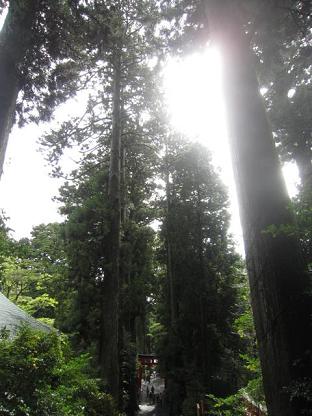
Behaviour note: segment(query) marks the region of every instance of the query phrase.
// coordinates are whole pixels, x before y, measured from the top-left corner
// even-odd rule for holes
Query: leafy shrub
[[[47,334],[33,330],[28,327],[21,327],[16,337],[11,339],[7,331],[2,331],[0,338],[0,414],[14,416],[98,416],[117,416],[112,398],[99,390],[97,380],[90,376],[89,367],[90,356],[84,354],[74,358],[68,342],[66,338],[54,332]]]
[[[211,394],[206,396],[206,404],[209,410],[209,415],[214,416],[244,416],[246,413],[246,411],[240,394],[236,394],[223,398],[217,397]]]

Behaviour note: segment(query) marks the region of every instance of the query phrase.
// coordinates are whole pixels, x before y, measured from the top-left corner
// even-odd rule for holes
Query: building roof
[[[50,332],[51,328],[47,325],[40,322],[25,312],[7,298],[0,291],[0,329],[8,329],[13,336],[21,325],[26,324],[35,329],[40,330],[44,332]]]

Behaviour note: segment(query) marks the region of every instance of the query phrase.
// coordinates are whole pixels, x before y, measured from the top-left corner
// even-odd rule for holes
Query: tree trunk
[[[168,291],[169,298],[170,314],[171,328],[174,329],[175,327],[177,316],[177,310],[175,294],[175,289],[173,272],[172,261],[173,261],[172,257],[171,234],[172,230],[171,221],[171,199],[170,190],[169,169],[169,165],[166,168],[166,185],[165,183],[166,189],[166,240],[167,262],[166,267],[167,271]],[[166,142],[166,156],[168,160],[168,145]]]
[[[126,148],[125,143],[122,143],[121,148],[121,223],[124,225],[127,219],[127,213],[128,209],[127,202],[127,193],[126,172]]]
[[[116,51],[113,61],[114,70],[113,93],[113,119],[111,149],[109,177],[108,191],[109,209],[110,229],[109,240],[110,247],[108,248],[109,256],[109,263],[106,272],[103,284],[103,301],[102,305],[103,311],[101,357],[101,363],[102,375],[104,379],[108,384],[109,390],[118,404],[119,400],[119,363],[118,340],[119,306],[119,286],[120,244],[120,158],[121,127],[120,123],[121,93],[121,71],[120,52]]]
[[[222,52],[223,64],[223,81],[233,166],[240,206],[240,212],[243,230],[247,265],[251,291],[251,296],[268,410],[270,416],[292,416],[300,414],[305,405],[300,399],[290,401],[288,389],[295,382],[311,374],[311,362],[305,362],[304,357],[311,348],[307,335],[310,331],[310,303],[305,294],[309,283],[296,239],[291,236],[280,233],[275,236],[267,232],[269,225],[293,224],[293,217],[289,209],[289,201],[274,146],[272,134],[267,119],[253,66],[253,60],[245,34],[235,19],[235,10],[226,2],[216,2],[207,9],[211,31]]]
[[[5,156],[9,135],[14,122],[15,109],[18,93],[21,87],[21,82],[19,69],[27,52],[32,47],[32,38],[33,28],[39,3],[39,0],[11,0],[7,17],[0,35],[0,178],[2,174]]]
[[[197,227],[196,236],[197,234],[197,242],[198,258],[200,274],[200,279],[197,284],[202,286],[204,292],[206,278],[206,274],[204,262],[203,234],[202,215],[202,199],[200,185],[199,183],[200,179],[199,171],[199,167],[197,164],[196,175],[197,188],[196,190],[197,200],[196,205]],[[201,350],[200,358],[200,362],[205,374],[204,374],[207,378],[209,377],[208,366],[209,357],[207,357],[208,345],[209,340],[207,338],[206,333],[207,323],[206,321],[204,293],[201,293],[198,300],[199,304],[200,318],[200,352]]]

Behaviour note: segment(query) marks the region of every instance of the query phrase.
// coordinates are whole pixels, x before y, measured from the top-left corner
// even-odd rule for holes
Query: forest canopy
[[[0,343],[0,357],[3,386],[0,407],[2,414],[97,415],[136,414],[142,401],[141,381],[150,383],[154,376],[165,380],[165,389],[157,399],[165,415],[215,415],[246,415],[250,408],[271,416],[297,416],[311,413],[312,350],[307,335],[311,328],[311,127],[310,118],[312,5],[307,1],[185,0],[151,1],[13,0],[0,2],[0,12],[7,12],[0,35],[0,176],[13,124],[22,127],[33,122],[45,127],[40,139],[41,154],[48,165],[51,177],[63,181],[56,198],[63,221],[34,225],[30,236],[15,241],[4,212],[0,218],[0,292],[26,312],[52,328],[47,335],[22,326],[15,337],[3,328]],[[206,139],[218,144],[227,130],[246,253],[242,259],[230,231],[229,195],[205,141],[196,139],[171,121],[167,92],[181,77],[183,61],[197,67],[180,86],[180,101],[190,99],[190,110],[182,112],[181,126],[195,121],[194,135],[202,139],[201,125],[210,125]],[[289,160],[297,164],[300,180],[296,198],[289,200],[280,166]],[[157,356],[158,364],[154,374],[141,367],[140,355]],[[72,108],[60,123],[49,123],[57,111],[73,106],[75,96],[79,114]],[[211,55],[211,71],[199,57]],[[170,61],[172,75],[163,78]],[[69,157],[75,158],[75,164],[65,164]],[[219,152],[227,154],[228,150],[219,146]],[[218,118],[217,107],[225,116]],[[29,381],[21,387],[20,378]],[[183,104],[176,100],[173,107]]]

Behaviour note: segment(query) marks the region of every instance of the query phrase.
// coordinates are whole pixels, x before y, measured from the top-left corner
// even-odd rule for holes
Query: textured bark
[[[114,70],[113,101],[113,119],[111,149],[109,177],[108,192],[108,196],[110,212],[109,266],[107,268],[103,284],[103,299],[102,307],[103,311],[101,357],[102,376],[107,383],[109,389],[117,403],[119,400],[119,360],[118,335],[119,313],[119,281],[120,275],[119,271],[120,261],[120,169],[120,145],[121,139],[120,110],[121,104],[120,91],[121,87],[120,60],[119,52],[116,52],[113,60]]]
[[[207,10],[211,31],[222,52],[223,64],[223,81],[233,165],[240,206],[240,212],[243,230],[247,265],[251,291],[251,296],[268,410],[270,416],[290,416],[299,415],[306,404],[296,398],[291,404],[287,390],[293,382],[311,374],[311,360],[305,358],[311,349],[307,334],[310,332],[310,303],[305,294],[309,283],[296,239],[291,236],[279,234],[274,238],[267,230],[270,225],[293,224],[293,217],[288,207],[289,201],[274,146],[272,134],[258,89],[258,84],[253,65],[253,59],[247,39],[235,17],[235,9],[231,7],[231,2],[210,2]]]
[[[170,314],[171,328],[174,329],[175,327],[177,316],[177,306],[175,294],[174,279],[172,267],[172,258],[171,235],[171,220],[170,216],[171,216],[170,212],[171,208],[170,193],[169,168],[167,168],[166,177],[166,213],[167,217],[166,234],[166,242],[167,260],[166,269],[167,267],[168,290],[170,310]],[[168,157],[168,150],[166,147],[166,153]]]
[[[125,224],[127,217],[128,208],[127,203],[127,193],[126,172],[126,148],[124,143],[122,143],[121,150],[121,224]]]
[[[11,0],[7,17],[0,35],[0,178],[2,174],[5,155],[9,136],[14,120],[15,110],[17,97],[21,86],[19,69],[27,52],[32,45],[32,33],[38,7],[40,1],[32,0]]]
[[[199,269],[200,272],[199,277],[197,284],[201,286],[204,289],[206,281],[206,272],[204,262],[203,230],[202,217],[203,210],[202,207],[202,195],[201,188],[199,182],[200,178],[199,171],[199,167],[197,164],[196,175],[196,179],[197,183],[196,190],[196,209],[197,225],[196,229],[197,241],[196,246],[197,246]],[[198,299],[198,303],[200,320],[200,345],[199,364],[202,368],[205,375],[209,374],[208,367],[209,357],[207,357],[208,345],[207,343],[209,342],[206,335],[207,326],[205,310],[205,303],[204,294],[201,294]]]

